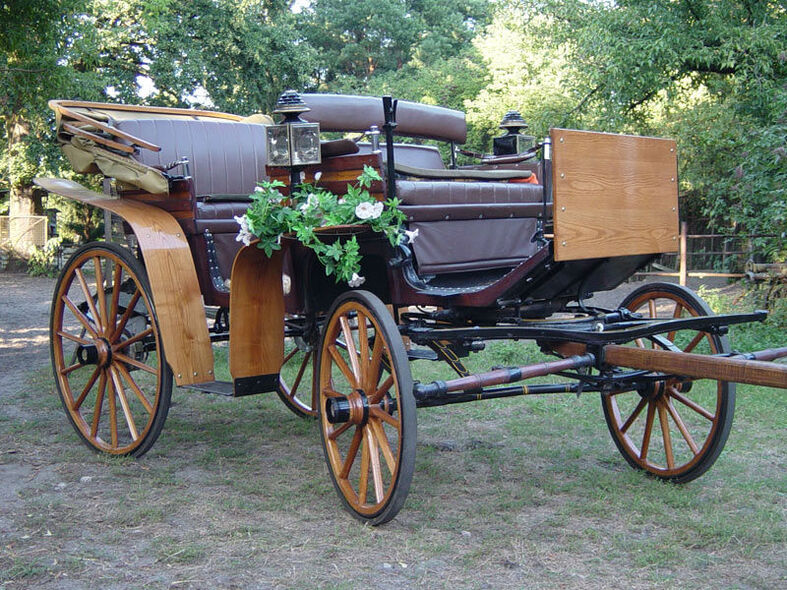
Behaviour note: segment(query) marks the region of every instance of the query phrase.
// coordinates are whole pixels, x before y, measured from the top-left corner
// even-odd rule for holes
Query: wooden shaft
[[[515,382],[535,377],[547,375],[591,365],[595,362],[593,355],[587,354],[582,356],[574,356],[560,360],[507,369],[501,369],[451,380],[445,382],[445,391],[449,392],[478,390],[485,387]]]
[[[778,364],[732,357],[719,357],[689,353],[612,345],[608,345],[603,347],[605,364],[644,370],[662,372],[699,379],[703,378],[771,387],[787,389],[787,365]],[[773,359],[787,356],[787,347],[754,354],[756,358],[766,358]]]

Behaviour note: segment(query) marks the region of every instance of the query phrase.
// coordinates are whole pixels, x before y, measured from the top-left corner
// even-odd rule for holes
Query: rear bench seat
[[[537,217],[543,214],[543,185],[518,182],[396,179],[396,196],[400,199],[411,230],[418,230],[418,236],[412,244],[420,274],[440,274],[512,267],[533,255],[538,246],[531,240],[536,231]],[[335,95],[304,95],[304,100],[313,110],[302,115],[305,119],[321,123],[322,130],[363,132],[375,125],[381,128],[384,122],[380,99],[371,97],[350,97]],[[460,144],[465,143],[467,131],[464,112],[401,101],[397,110],[397,135],[434,139]],[[438,150],[427,146],[397,147],[395,154],[397,164],[437,170],[446,170]],[[535,173],[540,180],[541,175],[535,164],[526,163],[510,166],[480,166],[474,170],[515,170]],[[361,153],[371,148],[362,145]]]

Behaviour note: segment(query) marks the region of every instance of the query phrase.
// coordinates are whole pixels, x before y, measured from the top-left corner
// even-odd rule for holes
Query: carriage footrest
[[[234,396],[233,386],[232,382],[224,381],[213,381],[201,383],[193,384],[184,387],[205,393],[208,393],[232,397]]]
[[[432,350],[428,349],[412,349],[407,351],[408,359],[411,360],[425,360],[436,361],[438,360],[438,356],[436,352]]]

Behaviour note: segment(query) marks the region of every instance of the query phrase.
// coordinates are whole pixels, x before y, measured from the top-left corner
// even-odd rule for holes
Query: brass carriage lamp
[[[299,184],[296,180],[303,166],[321,163],[319,124],[306,122],[299,116],[303,113],[311,110],[305,103],[297,92],[293,90],[286,90],[279,98],[273,113],[283,115],[284,119],[279,125],[268,125],[266,129],[267,147],[267,162],[269,166],[291,167],[291,184]]]
[[[493,151],[494,155],[509,155],[522,153],[533,147],[535,140],[534,136],[525,135],[521,132],[528,128],[528,124],[524,120],[519,112],[513,110],[507,112],[500,123],[499,128],[507,131],[504,135],[493,139]]]

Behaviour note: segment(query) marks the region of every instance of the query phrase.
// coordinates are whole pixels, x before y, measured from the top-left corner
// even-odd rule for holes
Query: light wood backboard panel
[[[552,128],[553,160],[554,242],[555,259],[559,261],[677,251],[678,246],[678,191],[676,143],[672,140]]]
[[[200,290],[191,252],[182,229],[170,213],[156,207],[127,199],[109,197],[90,190],[70,180],[47,178],[37,178],[34,183],[49,191],[117,214],[132,227],[143,255],[167,359],[173,371],[177,385],[185,385],[213,380],[213,354]]]
[[[285,307],[282,283],[282,252],[277,250],[269,259],[263,250],[257,248],[255,243],[240,250],[236,256],[231,273],[230,314],[230,371],[233,379],[278,375],[284,358]]]

